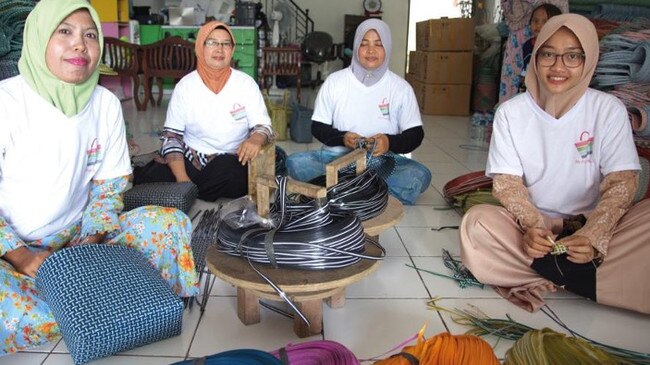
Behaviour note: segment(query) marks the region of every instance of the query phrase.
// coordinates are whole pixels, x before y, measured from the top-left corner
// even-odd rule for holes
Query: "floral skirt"
[[[196,296],[199,290],[198,280],[190,244],[191,232],[191,222],[185,214],[175,209],[152,206],[146,206],[126,212],[119,217],[121,229],[120,233],[105,243],[130,247],[140,250],[160,272],[162,276],[179,296]],[[2,284],[0,288],[0,339],[2,346],[0,355],[15,352],[28,348],[41,346],[60,337],[59,330],[49,308],[36,291],[34,279],[16,272],[8,262],[0,259],[0,280]],[[29,243],[30,248],[37,250],[58,250],[62,245],[61,238],[74,236],[80,229],[80,221],[63,232]]]

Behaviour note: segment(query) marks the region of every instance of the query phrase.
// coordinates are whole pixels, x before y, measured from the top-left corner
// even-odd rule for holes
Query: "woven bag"
[[[47,258],[37,272],[36,286],[49,306],[58,325],[75,364],[79,364],[168,338],[180,334],[184,307],[182,302],[157,271],[140,252],[132,248],[99,244],[91,244],[65,248],[55,252]]]
[[[156,183],[150,183],[140,184],[135,186],[124,193],[124,210],[128,211],[142,206],[153,205],[176,208],[188,214],[198,195],[198,188],[193,182],[158,182]]]

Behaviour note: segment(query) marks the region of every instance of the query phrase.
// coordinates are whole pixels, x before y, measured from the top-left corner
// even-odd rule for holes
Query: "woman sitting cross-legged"
[[[462,261],[480,282],[494,286],[506,298],[531,311],[543,305],[542,292],[560,287],[600,303],[650,314],[650,243],[650,199],[633,204],[638,182],[639,162],[626,109],[622,102],[612,95],[588,87],[598,61],[599,45],[595,27],[587,18],[574,14],[562,14],[549,19],[539,33],[526,77],[527,92],[505,102],[497,109],[488,157],[487,174],[493,177],[493,193],[504,207],[481,205],[473,206],[463,218],[460,231]]]
[[[175,209],[148,206],[124,213],[121,195],[126,187],[131,170],[120,101],[111,93],[97,84],[99,76],[98,68],[103,42],[99,17],[86,0],[41,0],[27,18],[18,76],[0,82],[0,280],[2,284],[0,291],[0,333],[1,353],[9,353],[44,344],[60,337],[59,329],[48,306],[37,293],[33,278],[41,265],[51,253],[68,245],[102,243],[132,247],[142,252],[179,296],[194,296],[198,294],[198,281],[190,245],[191,223],[185,214]]]
[[[323,150],[295,153],[289,156],[286,162],[288,173],[292,178],[302,181],[308,181],[325,173],[325,165],[361,145],[372,151],[374,156],[395,156],[396,165],[386,180],[390,193],[405,204],[414,204],[418,198],[430,185],[431,174],[427,167],[416,161],[396,154],[410,153],[420,145],[424,136],[421,117],[413,89],[407,82],[388,69],[392,43],[389,26],[379,19],[369,19],[359,25],[354,38],[352,63],[349,67],[334,73],[327,78],[318,93],[312,118],[312,134],[326,146]]]
[[[258,86],[254,80],[243,72],[232,69],[230,65],[235,46],[235,40],[229,27],[221,22],[213,21],[204,25],[198,32],[195,48],[197,57],[197,70],[182,78],[173,91],[167,112],[160,153],[161,157],[134,171],[134,185],[152,182],[183,182],[192,181],[199,189],[198,198],[213,202],[219,198],[236,198],[247,194],[248,180],[246,164],[257,156],[262,146],[273,138],[270,119]]]

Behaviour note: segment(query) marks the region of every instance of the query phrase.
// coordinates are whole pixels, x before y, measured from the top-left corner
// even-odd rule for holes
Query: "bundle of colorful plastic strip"
[[[536,329],[515,321],[507,315],[505,319],[491,318],[475,307],[471,310],[450,309],[442,307],[436,304],[436,298],[428,303],[429,308],[437,311],[450,313],[452,320],[457,323],[471,328],[467,333],[475,334],[479,336],[490,335],[509,340],[517,341],[529,332],[536,330]],[[564,323],[559,318],[549,307],[544,307],[540,310],[544,313],[575,338],[582,340],[591,346],[605,353],[612,359],[616,360],[615,364],[637,364],[650,365],[650,354],[629,350],[619,348],[594,341],[579,334],[572,330]],[[533,364],[537,365],[554,364],[587,364],[574,361],[560,361],[556,362],[512,362],[509,364]],[[602,364],[599,362],[593,361],[588,364]],[[569,352],[574,351],[574,349],[564,351]],[[571,342],[565,341],[566,345]]]
[[[602,350],[593,346],[586,341],[578,338],[565,336],[565,334],[554,331],[548,328],[530,331],[523,335],[523,337],[515,342],[513,346],[506,353],[504,365],[540,365],[563,364],[586,365],[596,364],[605,365],[630,364],[632,363],[615,358]]]
[[[479,337],[472,335],[454,335],[444,332],[425,340],[423,334],[424,327],[419,333],[416,345],[405,347],[401,352],[386,359],[375,362],[375,365],[410,365],[414,364],[425,365],[496,365],[500,364],[491,347],[488,343]]]
[[[290,344],[271,353],[282,361],[283,364],[300,365],[360,365],[359,361],[351,351],[341,344],[333,341],[323,340],[321,341],[313,341],[297,344]]]
[[[200,358],[173,363],[172,365],[186,365],[199,364],[222,365],[283,365],[282,362],[271,354],[260,350],[252,349],[240,349],[236,350],[232,350],[211,355]]]

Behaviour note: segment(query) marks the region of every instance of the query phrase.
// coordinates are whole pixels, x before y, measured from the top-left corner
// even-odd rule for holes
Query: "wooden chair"
[[[140,80],[139,75],[142,71],[141,66],[141,48],[139,45],[125,42],[113,37],[105,37],[104,42],[104,48],[102,58],[102,62],[118,73],[119,78],[131,78],[133,89],[133,97],[137,110],[146,110],[146,103],[140,100],[139,95]],[[106,78],[111,76],[102,76]]]
[[[143,46],[143,65],[145,96],[145,110],[146,104],[150,99],[152,105],[160,106],[163,94],[163,78],[169,78],[177,81],[194,70],[196,69],[196,59],[194,43],[185,40],[177,36],[169,37],[149,45]],[[158,98],[154,104],[152,93],[152,83],[155,76],[159,91]]]

